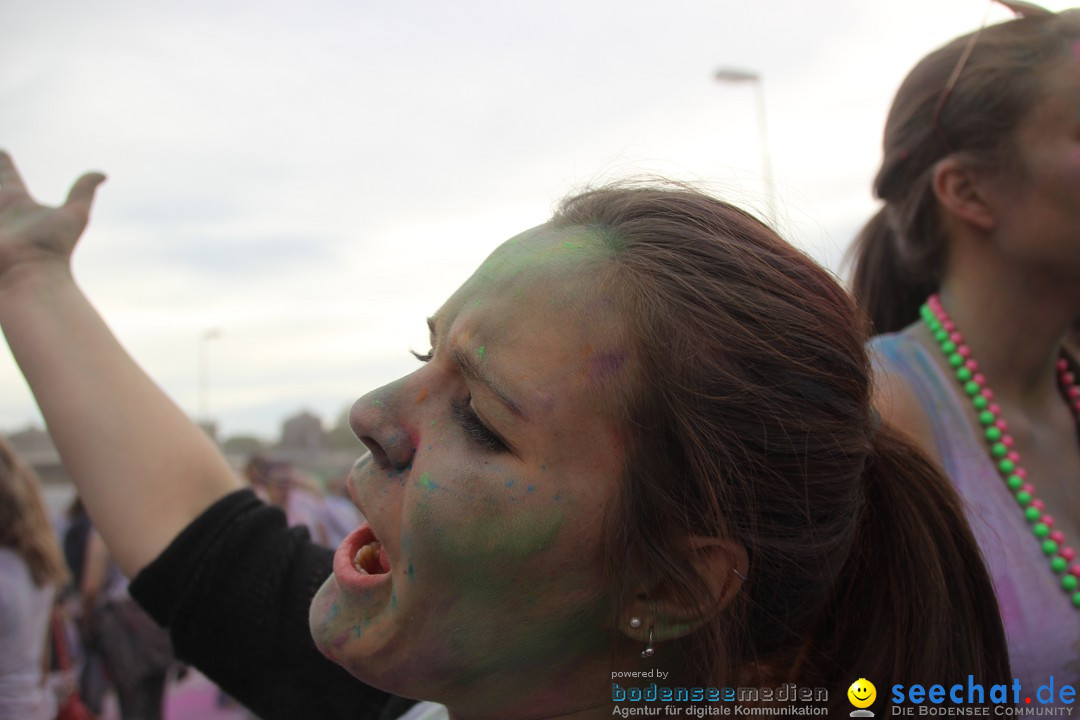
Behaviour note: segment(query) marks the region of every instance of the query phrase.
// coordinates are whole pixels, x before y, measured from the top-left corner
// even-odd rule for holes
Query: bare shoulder
[[[870,347],[873,358],[873,404],[883,420],[904,434],[941,466],[941,459],[937,450],[931,419],[927,410],[919,400],[908,374],[895,364],[891,353],[875,352],[874,344]],[[910,327],[895,338],[895,342],[921,344],[923,340],[919,335],[921,328]]]

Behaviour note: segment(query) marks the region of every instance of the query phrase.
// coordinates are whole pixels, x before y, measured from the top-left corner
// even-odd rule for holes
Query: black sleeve
[[[169,628],[177,656],[196,668],[265,720],[307,718],[377,720],[392,695],[365,685],[317,651],[308,628],[308,607],[316,591],[332,571],[332,550],[311,543],[305,528],[288,528],[282,511],[261,502],[249,489],[227,495],[185,528],[164,552],[134,578],[130,586],[131,595],[161,624]]]

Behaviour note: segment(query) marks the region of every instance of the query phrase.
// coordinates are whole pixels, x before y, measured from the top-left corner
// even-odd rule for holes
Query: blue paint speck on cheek
[[[533,493],[536,489],[537,488],[533,485],[528,485],[526,489],[527,493]]]
[[[505,481],[505,485],[507,488],[511,488],[515,485],[515,480],[511,478]]]
[[[413,462],[411,458],[407,465],[399,469],[393,469],[385,470],[386,480],[389,482],[397,482],[404,485],[405,476],[411,473]]]

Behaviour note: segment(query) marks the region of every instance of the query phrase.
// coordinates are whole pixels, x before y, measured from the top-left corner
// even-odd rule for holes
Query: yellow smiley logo
[[[854,707],[859,708],[866,708],[874,702],[876,698],[876,689],[874,685],[864,678],[860,678],[850,686],[847,693],[849,700]]]

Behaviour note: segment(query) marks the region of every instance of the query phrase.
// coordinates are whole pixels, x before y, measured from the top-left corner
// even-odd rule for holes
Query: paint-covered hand
[[[57,207],[50,207],[39,204],[30,196],[11,158],[7,153],[0,151],[0,287],[7,286],[26,272],[34,273],[36,269],[62,267],[66,273],[72,250],[87,224],[95,190],[105,178],[101,173],[85,173],[73,185],[64,204]]]

